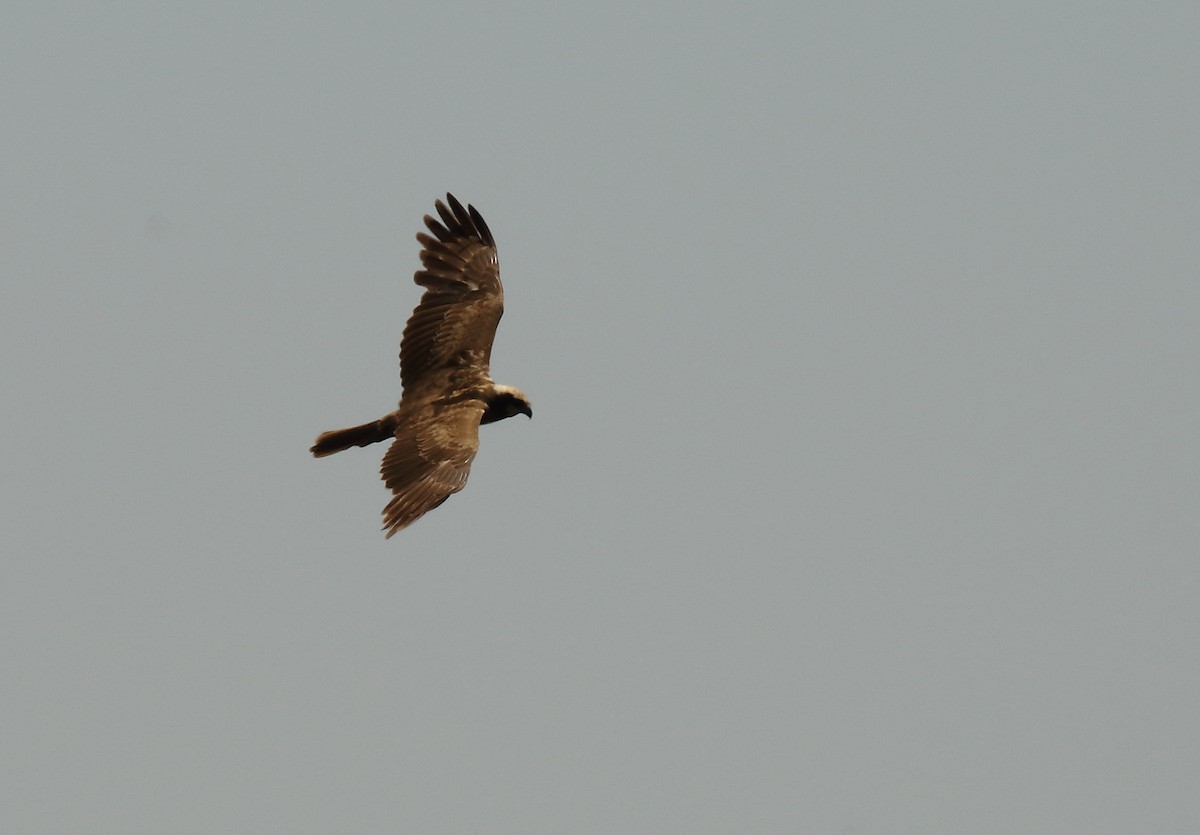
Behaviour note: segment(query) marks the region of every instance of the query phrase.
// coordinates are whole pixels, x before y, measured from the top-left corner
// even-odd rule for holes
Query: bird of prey
[[[398,409],[374,422],[319,434],[310,451],[320,458],[348,448],[394,439],[381,464],[381,476],[394,495],[382,512],[388,538],[439,505],[464,487],[478,447],[478,426],[521,414],[532,417],[530,401],[519,389],[493,383],[488,372],[493,339],[503,311],[503,293],[494,238],[480,213],[470,204],[466,208],[448,192],[445,202],[435,201],[440,221],[426,214],[423,220],[430,233],[418,233],[423,268],[414,274],[415,282],[426,290],[405,326],[400,349],[402,395]]]

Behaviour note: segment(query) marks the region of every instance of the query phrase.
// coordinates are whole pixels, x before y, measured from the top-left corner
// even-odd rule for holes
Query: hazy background
[[[0,28],[0,347],[2,351],[0,829],[14,833],[1192,833],[1200,830],[1200,383],[1200,57],[1196,3],[445,3],[12,3]],[[419,219],[447,189],[480,208],[498,239],[508,298],[492,371],[532,396],[536,417],[487,426],[468,489],[390,542],[380,532],[382,445],[315,462],[306,451],[318,431],[377,418],[399,399],[398,338],[415,301]]]

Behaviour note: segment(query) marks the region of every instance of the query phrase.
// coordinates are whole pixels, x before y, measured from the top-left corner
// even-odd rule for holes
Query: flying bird
[[[481,214],[470,204],[466,208],[448,192],[445,203],[436,200],[437,219],[426,214],[424,222],[429,231],[418,233],[423,268],[415,273],[414,281],[426,290],[404,328],[399,355],[402,396],[397,409],[378,420],[350,428],[320,433],[310,451],[319,458],[356,446],[393,440],[381,464],[381,476],[394,495],[383,511],[383,527],[389,538],[463,488],[478,447],[478,426],[521,414],[532,417],[531,401],[518,389],[493,383],[488,370],[492,344],[504,306],[495,241]]]

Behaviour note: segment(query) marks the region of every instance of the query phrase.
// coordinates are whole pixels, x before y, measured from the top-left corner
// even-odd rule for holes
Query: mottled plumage
[[[394,438],[381,464],[381,476],[394,496],[382,513],[388,538],[463,488],[478,447],[478,425],[521,414],[533,415],[528,399],[518,389],[494,384],[489,375],[490,350],[503,309],[503,294],[494,239],[484,220],[473,206],[464,207],[449,193],[445,202],[435,202],[440,221],[427,215],[424,220],[430,234],[418,233],[423,268],[413,279],[426,290],[405,327],[400,350],[402,397],[398,409],[376,422],[320,434],[311,450],[315,457]]]

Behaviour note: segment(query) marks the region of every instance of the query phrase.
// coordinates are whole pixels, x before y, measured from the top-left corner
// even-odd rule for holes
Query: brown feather
[[[465,486],[471,465],[478,448],[478,429],[484,409],[482,401],[471,400],[454,405],[430,404],[399,422],[395,440],[384,457],[381,466],[381,477],[395,495],[384,511],[384,527],[389,537],[444,501]]]
[[[388,538],[465,487],[477,449],[479,425],[519,414],[533,415],[527,398],[515,388],[494,385],[489,375],[491,346],[503,311],[503,294],[494,239],[484,220],[472,205],[465,208],[449,193],[435,204],[440,221],[428,215],[423,219],[429,232],[418,233],[423,269],[416,272],[413,280],[426,290],[409,319],[401,341],[400,362],[403,393],[398,410],[373,423],[321,434],[311,451],[318,456],[395,437],[382,462],[380,473],[393,497],[382,513]]]
[[[489,372],[491,346],[503,311],[503,289],[500,278],[497,254],[491,233],[477,211],[466,209],[448,193],[447,204],[437,200],[436,207],[441,223],[427,215],[424,221],[431,234],[418,233],[417,238],[423,247],[420,257],[424,268],[414,274],[414,281],[427,289],[411,316],[403,334],[400,356],[402,383],[406,389],[425,372],[446,367],[469,367],[486,380]]]

